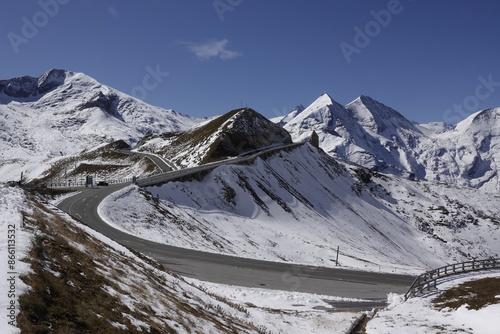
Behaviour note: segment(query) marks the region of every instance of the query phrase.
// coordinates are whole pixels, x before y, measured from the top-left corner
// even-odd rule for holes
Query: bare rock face
[[[238,110],[232,118],[224,127],[220,133],[220,137],[216,142],[208,157],[210,160],[214,160],[230,156],[236,156],[243,153],[274,145],[293,143],[290,134],[280,126],[273,123],[263,116],[252,109],[246,108]]]
[[[0,80],[0,92],[3,92],[5,95],[16,98],[26,98],[43,94],[63,84],[66,76],[66,71],[56,69],[52,69],[37,78],[26,76],[22,76],[6,80]]]
[[[188,167],[220,160],[267,147],[292,143],[291,135],[286,130],[272,122],[257,112],[249,108],[244,108],[231,111],[202,125],[198,125],[180,134],[171,136],[165,140],[161,148],[156,149],[157,153],[163,155],[180,166]]]

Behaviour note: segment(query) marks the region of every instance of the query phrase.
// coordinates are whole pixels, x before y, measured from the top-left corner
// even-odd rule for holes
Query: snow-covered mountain
[[[273,118],[269,119],[278,125],[283,126],[291,120],[297,116],[303,111],[306,109],[303,105],[298,105],[290,111],[287,115]]]
[[[181,167],[188,167],[236,156],[243,153],[279,144],[288,144],[292,143],[290,134],[280,126],[275,124],[251,108],[240,108],[232,111],[204,123],[199,124],[180,134],[152,136],[139,143],[139,149],[152,151],[168,159]]]
[[[340,247],[340,262],[342,266],[366,270],[401,271],[416,273],[448,263],[468,259],[500,256],[500,246],[497,239],[500,226],[499,196],[482,190],[452,186],[446,187],[436,182],[418,181],[372,172],[358,166],[344,164],[306,143],[288,152],[281,151],[266,159],[257,159],[252,165],[230,165],[217,167],[200,181],[172,182],[143,189],[133,186],[124,189],[107,198],[99,209],[100,214],[111,224],[134,235],[177,246],[252,258],[335,267],[336,247]]]
[[[62,70],[52,69],[37,78],[26,76],[0,81],[0,159],[1,163],[0,174],[3,179],[11,175],[10,171],[15,171],[16,177],[21,170],[32,170],[39,166],[41,161],[56,157],[75,154],[83,150],[116,140],[124,140],[130,144],[137,143],[145,134],[185,130],[202,120],[189,117],[170,110],[152,106],[100,83],[84,74]],[[41,171],[37,170],[32,173],[36,176]]]
[[[321,148],[334,157],[343,159],[382,172],[415,177],[422,179],[443,181],[492,191],[500,189],[500,183],[498,175],[500,158],[498,150],[500,139],[499,133],[500,125],[499,108],[484,110],[472,115],[455,126],[442,123],[418,124],[410,121],[395,110],[367,96],[361,96],[352,102],[344,106],[335,101],[326,92],[299,114],[295,110],[277,122],[285,123],[284,128],[290,132],[294,140],[303,140],[308,138],[314,130],[318,134]]]

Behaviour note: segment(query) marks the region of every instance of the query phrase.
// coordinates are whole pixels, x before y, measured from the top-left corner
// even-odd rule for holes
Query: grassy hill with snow
[[[275,145],[292,143],[290,134],[280,126],[276,125],[255,111],[249,108],[240,108],[208,121],[197,125],[181,133],[173,134],[163,134],[147,137],[138,144],[138,149],[150,151],[160,155],[182,168],[194,166],[236,156],[242,153]]]

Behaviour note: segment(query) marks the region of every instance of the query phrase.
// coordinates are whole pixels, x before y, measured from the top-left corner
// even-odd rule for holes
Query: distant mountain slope
[[[297,114],[295,110],[278,121],[287,123],[283,127],[290,132],[294,140],[304,140],[315,130],[320,140],[320,147],[332,156],[356,163],[371,169],[397,175],[415,176],[420,179],[437,180],[493,191],[500,190],[499,171],[500,159],[499,146],[500,142],[499,131],[500,126],[499,109],[489,109],[476,113],[455,126],[442,123],[417,124],[408,120],[398,112],[367,96],[361,96],[345,106],[340,105],[325,93],[304,110]]]
[[[276,125],[257,112],[249,108],[243,108],[231,111],[210,121],[198,125],[180,134],[169,137],[159,136],[146,140],[140,145],[140,149],[148,149],[164,156],[179,166],[184,167],[196,165],[236,156],[242,153],[274,145],[292,143],[290,134],[280,126]]]
[[[420,151],[419,161],[425,168],[427,178],[498,192],[500,185],[499,175],[500,169],[500,108],[486,109],[476,113],[459,123],[452,129],[435,135],[428,140],[419,145]]]
[[[45,159],[74,154],[101,144],[122,139],[131,144],[135,143],[148,133],[157,133],[171,131],[182,131],[201,121],[170,110],[154,107],[102,84],[84,74],[53,69],[36,78],[26,76],[0,81],[0,160],[3,165],[14,165],[16,169],[21,169],[30,162],[36,164]],[[0,169],[2,175],[9,171]]]

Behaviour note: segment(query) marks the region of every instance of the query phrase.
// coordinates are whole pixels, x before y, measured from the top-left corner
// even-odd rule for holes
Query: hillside
[[[123,333],[247,333],[264,334],[290,332],[305,333],[330,333],[334,325],[337,333],[347,332],[359,315],[352,313],[334,313],[315,308],[330,307],[323,299],[336,297],[257,289],[232,287],[216,284],[210,284],[192,279],[187,280],[167,270],[150,258],[132,251],[74,220],[51,204],[54,200],[40,194],[30,193],[14,187],[0,187],[0,203],[7,208],[0,213],[0,262],[4,268],[10,268],[10,272],[4,271],[0,274],[0,288],[6,293],[0,304],[5,311],[0,316],[2,333]],[[15,226],[16,262],[8,262],[7,241],[12,233],[10,226]]]
[[[188,167],[220,160],[230,157],[238,156],[243,153],[275,145],[292,143],[290,135],[284,129],[270,121],[260,114],[248,107],[231,111],[223,115],[196,126],[180,134],[153,136],[138,144],[138,149],[151,151],[164,157],[181,167]]]
[[[358,166],[345,165],[308,145],[286,152],[282,151],[265,160],[257,159],[254,164],[246,166],[220,166],[204,177],[202,181],[172,182],[156,187],[141,189],[132,186],[112,195],[102,203],[98,211],[111,225],[143,238],[188,248],[253,258],[323,266],[335,266],[336,247],[340,247],[340,262],[342,266],[367,270],[415,273],[447,263],[480,257],[499,256],[500,248],[496,239],[500,226],[499,195],[476,190],[423,181],[412,181],[402,178],[370,172]]]
[[[188,117],[171,110],[154,107],[102,84],[84,74],[55,69],[47,72],[37,78],[26,76],[0,81],[0,176],[1,180],[18,179],[22,170],[30,178],[36,177],[46,168],[58,158],[79,153],[80,151],[118,140],[123,140],[129,144],[134,144],[147,134],[185,130],[202,120]]]
[[[367,96],[361,96],[345,106],[340,105],[325,93],[309,106],[299,113],[295,110],[288,115],[274,121],[284,124],[284,128],[289,131],[295,141],[305,139],[315,130],[319,137],[321,148],[334,157],[355,163],[373,170],[396,175],[434,181],[442,181],[453,184],[492,191],[500,190],[498,147],[500,143],[500,137],[498,131],[500,124],[499,108],[483,110],[473,114],[455,126],[442,123],[420,124],[409,121],[397,111]]]
[[[314,130],[319,136],[319,149],[308,143],[277,150],[238,165],[221,165],[198,175],[147,187],[130,185],[104,199],[96,212],[110,225],[138,237],[188,249],[277,262],[390,273],[415,274],[450,263],[479,258],[500,257],[499,160],[500,108],[481,110],[456,125],[440,123],[420,124],[409,121],[399,112],[365,95],[344,106],[325,93],[306,108],[299,106],[283,117],[270,121],[253,109],[241,108],[211,119],[195,119],[170,110],[150,106],[80,73],[53,69],[36,78],[26,76],[0,81],[0,180],[18,180],[21,172],[30,185],[0,185],[0,247],[4,269],[8,267],[12,235],[16,237],[15,297],[0,301],[5,310],[14,300],[19,328],[7,327],[13,333],[23,332],[162,333],[207,333],[332,332],[348,332],[357,315],[332,312],[331,297],[251,288],[230,287],[179,277],[149,258],[112,241],[56,208],[55,203],[70,193],[49,188],[53,183],[71,181],[72,187],[90,174],[98,181],[122,180],[157,173],[161,169],[146,157],[132,153],[130,149],[154,153],[181,169],[240,156],[288,143],[306,141]],[[99,199],[95,192],[112,188],[102,187],[81,200],[82,212],[89,212],[89,198]],[[10,287],[8,270],[0,274],[0,288],[6,292]],[[50,186],[32,190],[33,182]],[[7,325],[8,312],[0,316]]]

